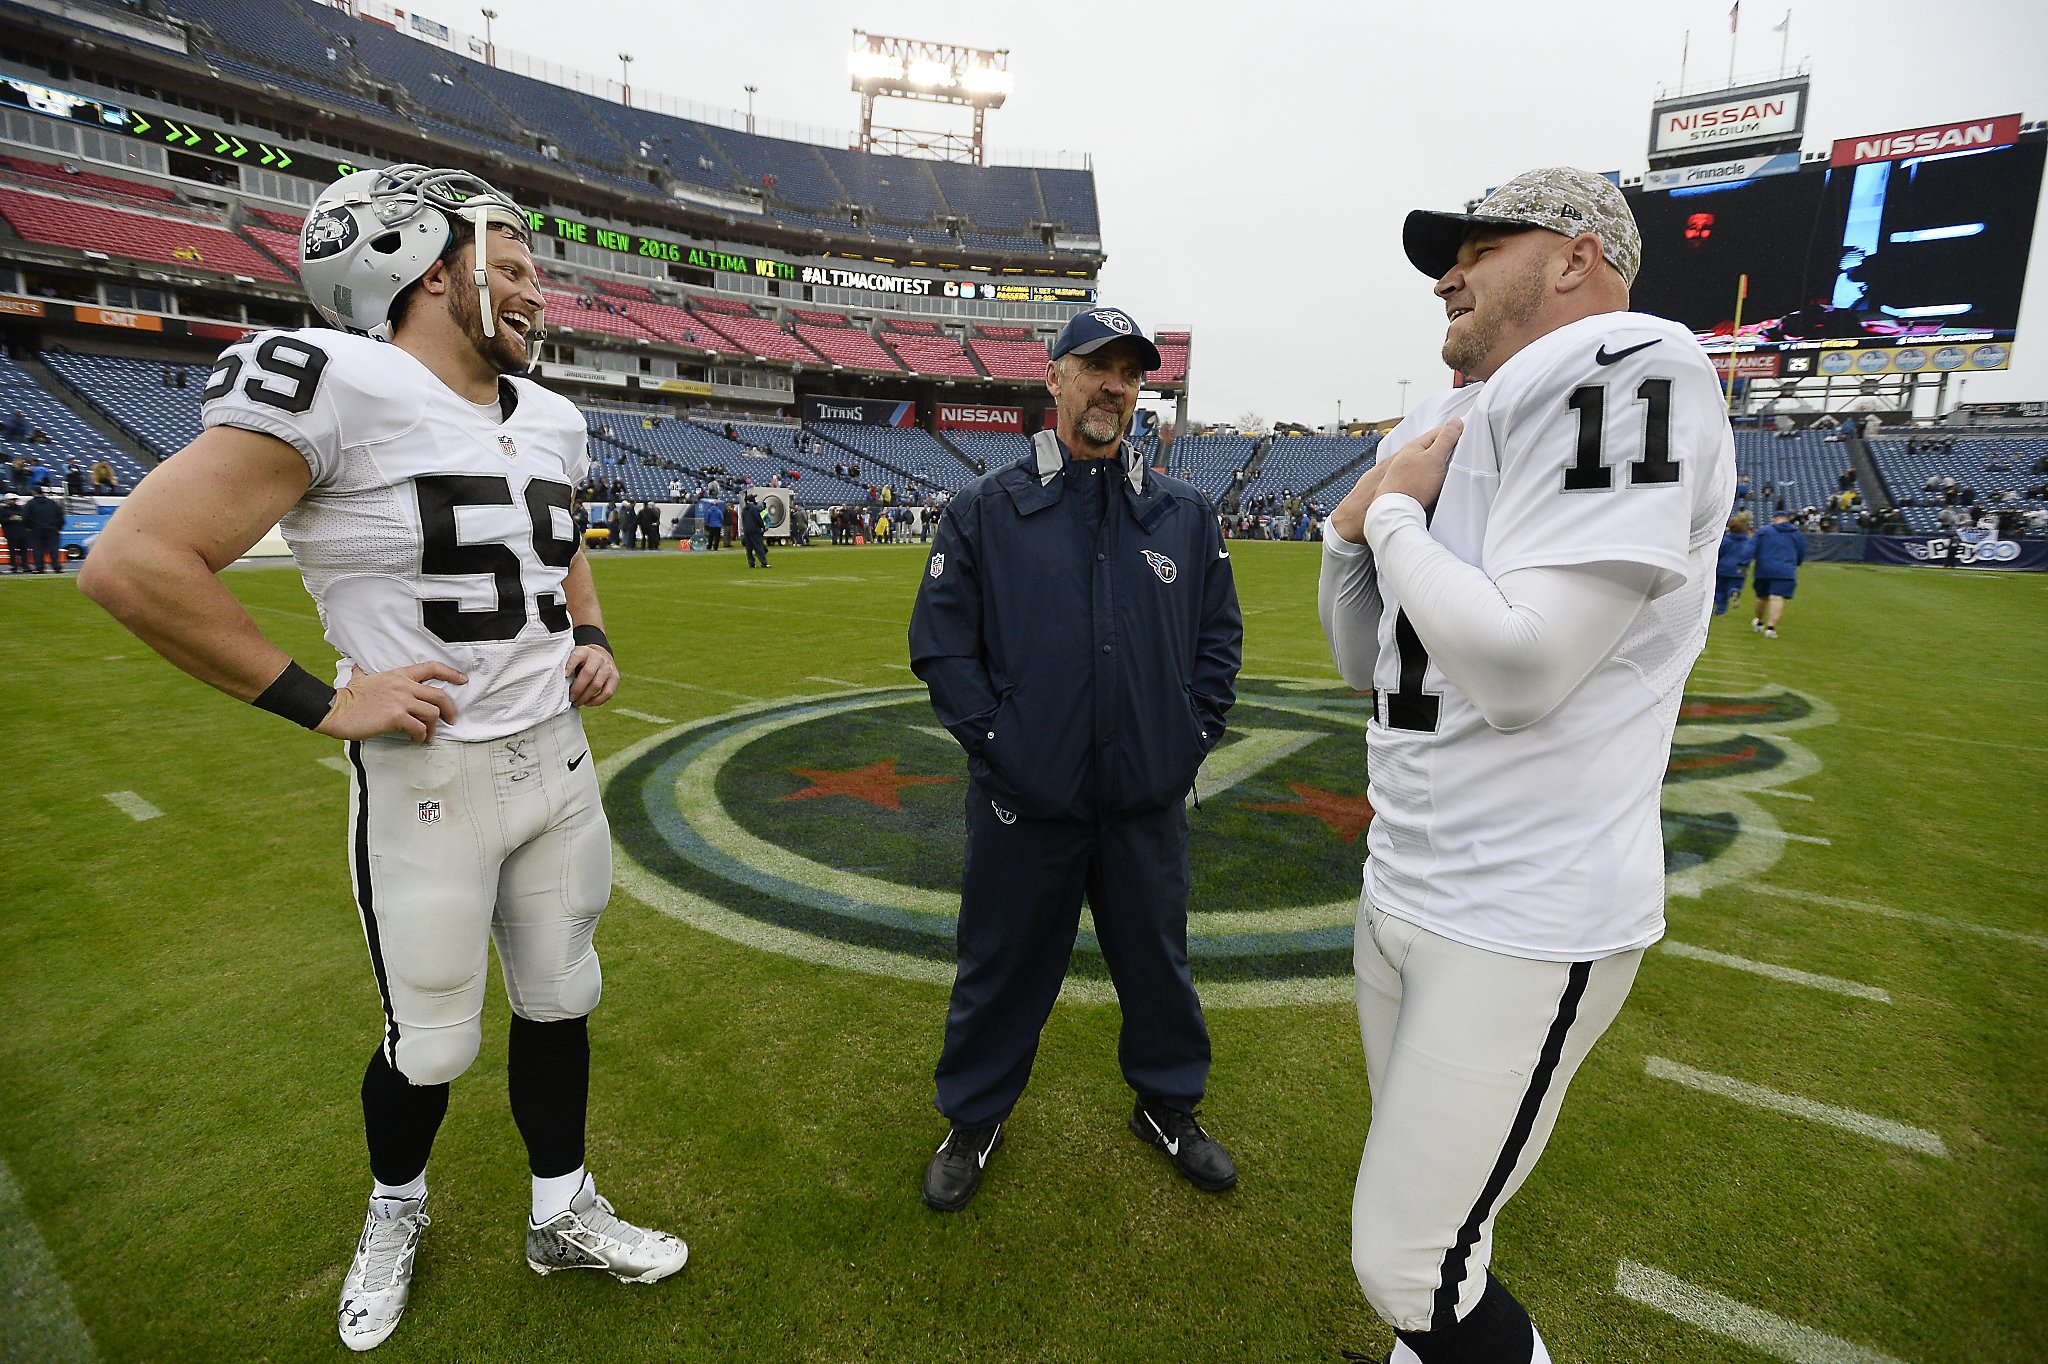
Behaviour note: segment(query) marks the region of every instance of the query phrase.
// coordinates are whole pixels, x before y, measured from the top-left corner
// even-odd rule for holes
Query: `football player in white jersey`
[[[300,275],[317,309],[334,327],[260,333],[223,351],[204,396],[202,436],[143,480],[100,538],[80,587],[173,664],[224,692],[346,743],[352,790],[349,842],[353,885],[385,1020],[361,1090],[374,1191],[342,1296],[338,1331],[350,1349],[372,1349],[399,1323],[426,1214],[426,1163],[450,1087],[479,1051],[488,946],[495,939],[511,1006],[508,1090],[534,1181],[524,1253],[534,1271],[589,1267],[648,1283],[681,1269],[688,1252],[679,1239],[625,1222],[598,1193],[583,1164],[589,1061],[587,1018],[601,994],[593,934],[611,882],[609,831],[577,708],[608,702],[619,683],[590,569],[572,532],[571,496],[589,466],[585,425],[572,403],[523,378],[544,319],[523,211],[488,184],[463,172],[402,166],[351,173],[320,195],[303,226]],[[340,662],[331,687],[274,647],[217,577],[278,521]]]
[[[1685,678],[1705,639],[1720,529],[1734,486],[1733,442],[1712,367],[1686,328],[1626,309],[1641,250],[1638,231],[1620,191],[1598,175],[1557,167],[1514,177],[1469,214],[1411,213],[1403,243],[1448,310],[1444,361],[1474,382],[1419,404],[1326,522],[1319,612],[1343,678],[1376,697],[1367,739],[1372,826],[1354,949],[1359,1017],[1373,1105],[1352,1211],[1353,1265],[1367,1298],[1398,1335],[1390,1364],[1546,1364],[1550,1357],[1528,1314],[1489,1270],[1494,1219],[1541,1155],[1571,1076],[1621,1007],[1643,952],[1664,931],[1660,791]]]

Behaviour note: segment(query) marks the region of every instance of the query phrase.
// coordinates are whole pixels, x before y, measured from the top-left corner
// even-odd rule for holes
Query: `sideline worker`
[[[1206,754],[1221,738],[1240,660],[1242,631],[1231,568],[1213,509],[1199,489],[1151,470],[1123,441],[1145,373],[1161,366],[1159,350],[1121,309],[1099,308],[1075,315],[1052,345],[1046,383],[1057,407],[1057,430],[1039,432],[1027,457],[977,480],[953,500],[936,536],[909,627],[911,666],[928,685],[937,715],[969,754],[966,851],[957,939],[957,967],[936,1076],[936,1106],[953,1126],[925,1173],[924,1201],[943,1212],[966,1205],[1027,1081],[1040,1034],[1066,975],[1084,894],[1123,1013],[1118,1060],[1137,1098],[1129,1127],[1205,1191],[1231,1188],[1238,1174],[1227,1153],[1194,1120],[1209,1069],[1210,1044],[1187,958],[1188,826],[1182,803]]]

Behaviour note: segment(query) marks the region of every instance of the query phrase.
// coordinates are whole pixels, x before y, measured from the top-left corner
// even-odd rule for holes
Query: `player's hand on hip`
[[[1407,443],[1388,460],[1379,462],[1384,471],[1374,496],[1399,493],[1411,496],[1427,510],[1432,508],[1444,485],[1449,463],[1464,428],[1461,419],[1453,418]]]
[[[346,686],[338,690],[328,714],[317,732],[340,739],[365,739],[392,732],[404,732],[416,745],[431,741],[439,724],[456,719],[456,704],[442,688],[430,684],[436,681],[460,685],[469,681],[466,675],[441,662],[423,662],[381,672],[355,674]]]
[[[613,656],[608,650],[596,645],[579,645],[573,649],[565,672],[570,682],[570,699],[573,706],[600,706],[612,699],[618,687],[620,674]]]

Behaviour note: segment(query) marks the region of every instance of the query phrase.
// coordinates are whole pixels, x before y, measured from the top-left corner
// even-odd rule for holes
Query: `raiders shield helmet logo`
[[[302,255],[305,260],[317,260],[340,253],[352,245],[359,232],[353,215],[342,207],[331,207],[305,220],[303,232]]]

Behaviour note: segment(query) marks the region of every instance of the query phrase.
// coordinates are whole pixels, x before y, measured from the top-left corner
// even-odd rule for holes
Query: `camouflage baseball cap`
[[[1407,215],[1403,233],[1403,245],[1410,262],[1431,278],[1439,278],[1451,268],[1467,231],[1473,226],[1538,227],[1571,237],[1590,232],[1598,238],[1604,257],[1632,286],[1640,265],[1641,245],[1638,227],[1620,190],[1603,176],[1571,167],[1551,167],[1522,172],[1492,192],[1471,214],[1416,210]]]

